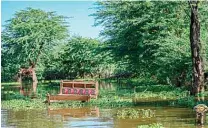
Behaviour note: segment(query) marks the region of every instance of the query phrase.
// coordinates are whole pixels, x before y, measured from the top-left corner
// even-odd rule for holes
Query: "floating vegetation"
[[[150,118],[155,116],[155,110],[147,109],[140,109],[126,108],[127,109],[118,110],[117,114],[116,115],[118,118],[123,119],[130,118],[130,119],[145,118]]]
[[[61,102],[51,103],[49,107],[52,108],[74,108],[86,106],[95,106],[105,108],[124,107],[131,106],[129,107],[133,106],[131,99],[122,99],[118,98],[114,97],[116,98],[102,98],[96,99],[98,100],[93,99],[89,102],[85,102],[83,103],[79,101],[67,101]],[[25,99],[17,99],[7,100],[3,100],[1,106],[4,109],[15,109],[13,110],[26,109],[45,109],[47,105],[46,103],[45,105],[45,100],[43,99],[32,99],[29,98]]]
[[[167,105],[170,106],[177,106],[177,105],[189,107],[193,107],[194,105],[194,98],[190,97],[190,95],[188,95],[188,92],[182,89],[178,88],[173,88],[172,86],[164,85],[156,85],[148,86],[150,85],[146,86],[137,86],[136,90],[138,91],[134,92],[130,91],[132,90],[125,89],[127,90],[119,89],[110,90],[106,89],[100,89],[98,97],[98,99],[91,99],[90,102],[81,103],[80,101],[66,101],[59,103],[52,103],[50,106],[53,108],[77,107],[86,106],[95,106],[105,108],[112,108],[131,107],[139,105],[147,105],[149,104],[159,106]],[[30,95],[26,97],[20,94],[18,88],[13,88],[7,85],[3,86],[4,88],[1,95],[2,95],[2,108],[11,109],[25,109],[40,108],[44,109],[46,105],[45,104],[44,102],[46,98],[46,95],[48,92],[55,95],[59,93],[59,87],[58,83],[53,83],[49,84],[40,84],[37,89],[36,99],[30,99]]]
[[[167,100],[165,99],[174,99],[186,97],[188,93],[188,91],[176,90],[178,89],[171,91],[165,91],[157,92],[147,91],[136,93],[135,92],[134,98],[135,100],[140,99],[156,98]]]
[[[155,110],[147,109],[138,109],[139,113],[140,113],[140,117],[145,118],[150,118],[155,116]]]
[[[145,125],[141,125],[136,128],[165,128],[161,125],[163,124],[157,123],[152,123],[154,124]]]
[[[139,118],[139,111],[138,111],[134,109],[126,108],[128,109],[118,110],[117,115],[117,117],[123,119],[128,118],[132,119]]]
[[[35,99],[36,100],[27,99],[29,100],[24,99],[26,100],[20,99],[12,99],[14,100],[10,100],[2,101],[1,107],[4,109],[20,110],[22,109],[22,110],[37,109],[41,109],[45,108],[46,104],[45,106],[45,103],[43,103],[43,100]]]
[[[128,99],[121,98],[114,96],[115,97],[110,97],[112,98],[108,97],[99,98],[96,100],[92,99],[88,104],[88,105],[92,106],[105,107],[109,107],[107,108],[111,107],[109,108],[116,107],[128,107],[133,106],[132,99],[130,98],[126,98]]]

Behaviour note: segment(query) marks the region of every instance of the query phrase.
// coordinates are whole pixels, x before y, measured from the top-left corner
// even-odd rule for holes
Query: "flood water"
[[[1,127],[4,128],[136,128],[141,125],[146,125],[155,123],[159,123],[166,128],[196,128],[195,123],[195,115],[193,110],[189,108],[166,107],[148,106],[143,105],[132,108],[135,109],[139,109],[150,110],[154,112],[152,116],[146,117],[140,117],[136,119],[124,118],[126,119],[121,119],[116,116],[116,113],[121,110],[126,108],[114,108],[110,109],[95,107],[74,108],[54,109],[47,107],[43,110],[15,110],[11,110],[1,109]],[[100,89],[110,88],[112,90],[117,88],[113,85],[109,84],[107,85],[100,85]],[[203,128],[208,128],[208,126],[204,126]],[[57,93],[53,89],[52,92]]]
[[[2,128],[136,128],[140,125],[150,124],[155,123],[160,123],[166,128],[195,128],[194,123],[194,112],[190,109],[183,108],[163,107],[138,107],[138,109],[150,109],[155,111],[154,117],[146,117],[135,119],[120,119],[115,116],[117,109],[108,109],[92,108],[88,108],[66,109],[60,109],[50,110],[46,108],[45,110],[37,110],[19,111],[5,110],[1,110]]]

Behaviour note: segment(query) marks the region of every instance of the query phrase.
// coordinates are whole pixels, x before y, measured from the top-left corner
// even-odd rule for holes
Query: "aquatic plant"
[[[188,91],[184,91],[179,89],[174,89],[176,90],[168,91],[163,91],[157,92],[149,91],[139,92],[135,93],[133,98],[135,99],[133,100],[145,99],[152,98],[167,99],[174,99],[186,97],[188,96]]]
[[[139,118],[139,112],[137,110],[129,108],[126,109],[118,110],[117,114],[116,114],[118,118],[122,118],[123,119],[128,118],[132,119]]]
[[[116,116],[118,118],[124,119],[127,118],[133,119],[140,118],[149,118],[154,117],[155,113],[155,111],[150,109],[140,109],[128,108],[124,108],[126,109],[119,110],[117,111]]]
[[[124,107],[133,106],[133,104],[131,98],[124,98],[115,96],[113,97],[106,97],[98,98],[97,100],[93,99],[88,103],[89,106],[93,106],[104,107],[109,107],[107,108],[111,107],[109,108],[118,107]]]
[[[14,100],[10,100],[2,101],[1,107],[4,109],[20,110],[20,109],[24,110],[33,109],[42,109],[46,107],[46,106],[43,102],[43,100],[37,99],[34,100],[30,99],[12,99]]]
[[[141,125],[136,128],[164,128],[162,124],[158,123],[152,123],[154,124],[145,125]]]
[[[90,102],[82,103],[79,101],[64,101],[60,103],[53,103],[52,102],[51,107],[56,108],[73,107],[88,106],[95,106],[103,108],[109,108],[132,107],[136,105],[142,105],[150,103],[156,105],[162,106],[164,101],[167,102],[165,105],[176,106],[180,106],[193,107],[194,105],[194,98],[190,97],[187,90],[186,92],[184,89],[176,88],[171,87],[173,86],[165,85],[153,85],[151,86],[137,86],[137,92],[135,93],[130,90],[126,89],[116,89],[112,90],[104,89],[99,90],[99,92],[98,99],[91,99]],[[51,94],[55,94],[59,93],[59,85],[56,81],[55,83],[49,83],[45,84],[43,83],[39,84],[38,88],[37,89],[36,99],[31,100],[29,97],[23,97],[25,96],[19,94],[19,91],[7,91],[6,86],[3,86],[5,89],[3,89],[2,94],[2,101],[3,99],[2,106],[4,108],[15,109],[19,107],[20,109],[23,108],[29,109],[34,107],[25,107],[28,106],[25,104],[35,104],[34,109],[36,105],[39,109],[41,106],[43,110],[45,108],[45,104],[44,102],[46,98],[46,94],[49,92]],[[157,104],[153,102],[156,100]],[[164,89],[166,91],[161,91]],[[17,104],[13,102],[18,102]],[[19,103],[19,102],[23,104],[19,104]],[[22,106],[22,105],[26,105],[26,106]],[[141,115],[145,115],[144,113]]]
[[[147,109],[138,109],[138,111],[140,115],[140,117],[145,118],[150,118],[155,116],[155,110]]]

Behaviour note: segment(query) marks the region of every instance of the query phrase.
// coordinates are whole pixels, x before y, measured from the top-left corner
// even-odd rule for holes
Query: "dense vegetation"
[[[79,101],[65,101],[61,103],[52,103],[49,108],[59,108],[72,107],[95,106],[103,108],[112,108],[131,107],[141,105],[141,106],[145,105],[158,106],[177,106],[192,107],[195,105],[194,101],[194,97],[190,97],[188,93],[185,88],[179,89],[181,88],[175,89],[175,86],[165,85],[157,85],[153,84],[147,85],[142,85],[142,82],[136,81],[130,83],[133,83],[141,85],[134,90],[131,84],[125,84],[124,88],[122,85],[118,85],[116,81],[105,82],[100,84],[105,86],[100,87],[98,99],[93,99],[89,102],[82,103]],[[49,93],[54,95],[59,93],[59,82],[52,82],[50,83],[40,83],[37,90],[36,99],[31,99],[30,97],[32,93],[26,96],[19,94],[19,90],[14,88],[10,85],[3,85],[4,88],[2,88],[3,91],[1,95],[2,99],[2,108],[7,109],[21,110],[22,109],[45,109],[46,104],[45,103],[46,98],[46,94]],[[129,111],[124,110],[118,112],[118,117],[125,118],[132,118],[130,117],[125,117]],[[111,84],[110,88],[104,87],[109,84]],[[31,87],[27,89],[29,91]]]
[[[123,70],[130,71],[139,76],[148,76],[153,77],[161,83],[165,83],[169,82],[177,86],[181,86],[185,84],[191,84],[185,82],[191,81],[191,66],[192,66],[189,35],[190,27],[190,8],[187,2],[163,2],[137,1],[133,2],[125,1],[103,2],[98,3],[99,10],[94,15],[96,19],[96,25],[103,25],[105,30],[100,33],[107,38],[107,46],[115,59],[125,65]],[[201,41],[203,45],[203,55],[204,59],[207,58],[207,34],[207,12],[207,4],[199,5],[200,10],[199,10],[201,25]],[[205,60],[205,69],[207,64]]]
[[[188,107],[192,108],[197,104],[204,104],[208,105],[208,100],[199,100],[198,97],[208,97],[208,91],[204,91],[204,84],[208,83],[208,12],[208,1],[131,1],[121,0],[119,1],[100,1],[95,3],[94,8],[96,12],[90,15],[95,19],[95,26],[102,26],[103,30],[99,33],[103,40],[89,38],[78,36],[72,36],[68,33],[70,20],[65,16],[59,15],[55,12],[48,12],[38,9],[29,8],[16,12],[14,16],[8,20],[2,32],[1,80],[6,83],[1,83],[1,104],[2,109],[20,113],[15,115],[11,113],[12,117],[16,116],[14,124],[9,118],[7,119],[13,126],[16,122],[20,123],[26,124],[24,120],[30,120],[34,123],[43,125],[46,123],[52,126],[49,116],[45,113],[46,109],[76,108],[83,107],[91,108],[95,106],[99,108],[115,109],[115,113],[111,114],[111,119],[126,121],[140,119],[139,122],[147,119],[149,124],[138,125],[138,128],[164,128],[163,124],[165,118],[172,124],[171,118],[177,119],[177,125],[187,117],[184,124],[193,124],[192,119],[192,115],[186,117],[183,113],[177,112],[181,116],[175,117],[171,113],[166,117],[161,117],[163,114],[158,113],[157,109],[152,109],[152,107],[160,109],[166,114],[163,115],[169,114],[161,107]],[[52,103],[49,107],[46,103],[46,94],[57,95],[60,91],[60,79],[76,79],[81,80],[91,79],[99,81],[99,94],[97,99],[92,99],[88,102],[72,101],[67,101]],[[26,84],[19,85],[21,81],[16,82],[19,77],[21,69],[30,69],[31,66],[37,75],[38,81],[37,91],[27,84],[34,84],[34,79],[29,79]],[[38,118],[38,123],[28,112],[31,110]],[[101,110],[102,124],[107,119]],[[36,112],[40,110],[45,112],[40,115]],[[149,119],[154,117],[158,117],[153,122]],[[22,110],[27,111],[27,115],[23,115]],[[58,122],[58,127],[62,127],[62,123]],[[93,123],[92,118],[90,118],[90,123]],[[150,109],[143,106],[151,106]],[[38,117],[43,116],[44,120]],[[61,122],[67,122],[62,119]],[[58,120],[59,116],[54,119]],[[80,122],[76,119],[76,123]]]
[[[28,66],[29,60],[36,61],[39,51],[42,52],[38,66],[37,71],[40,79],[57,79],[71,77],[82,77],[86,76],[97,77],[108,69],[108,73],[112,75],[120,72],[132,73],[132,76],[150,76],[156,79],[161,83],[165,83],[170,82],[180,87],[186,81],[190,81],[191,72],[191,56],[189,38],[190,14],[190,8],[187,2],[170,2],[136,1],[132,2],[128,1],[120,1],[114,2],[111,1],[107,2],[100,2],[96,4],[97,12],[93,15],[96,20],[96,25],[104,25],[104,29],[100,35],[106,37],[104,44],[97,40],[78,37],[71,37],[67,39],[65,31],[66,27],[63,16],[59,16],[51,12],[44,12],[40,10],[30,9],[22,11],[16,13],[15,17],[10,20],[3,31],[2,38],[2,81],[11,81],[20,66]],[[206,51],[208,38],[206,33],[208,28],[207,19],[207,4],[200,4],[199,10],[201,25],[201,41],[203,45],[203,56],[206,61],[208,52]],[[51,16],[51,21],[44,21],[44,17]],[[205,70],[207,64],[205,60]],[[22,18],[26,15],[27,19]]]
[[[2,81],[15,81],[15,77],[21,67],[28,67],[35,63],[37,75],[39,80],[53,80],[64,79],[87,78],[107,78],[111,79],[118,78],[133,78],[132,80],[146,79],[146,86],[149,81],[153,81],[157,84],[167,84],[174,88],[181,87],[186,85],[190,86],[192,77],[192,59],[190,43],[190,29],[191,5],[184,1],[159,2],[155,1],[104,1],[95,3],[96,13],[92,14],[95,19],[95,25],[102,25],[104,29],[100,34],[105,39],[101,41],[97,39],[86,38],[79,36],[71,36],[67,33],[68,25],[66,21],[66,17],[58,15],[53,12],[47,12],[37,9],[33,9],[29,8],[18,12],[9,20],[2,33],[2,62],[1,69]],[[208,5],[205,1],[199,3],[198,8],[200,27],[200,41],[202,45],[200,48],[200,53],[203,60],[203,70],[208,71],[207,61],[208,57],[208,12]],[[132,87],[140,86],[136,81],[135,83]],[[143,91],[146,93],[152,93]]]
[[[2,81],[11,81],[12,79],[17,73],[20,68],[25,68],[30,66],[37,67],[38,73],[40,74],[39,70],[43,70],[45,67],[44,63],[50,54],[46,54],[50,52],[55,45],[58,45],[57,41],[63,40],[67,35],[67,30],[65,21],[65,17],[57,15],[53,12],[45,12],[41,10],[29,8],[27,10],[23,10],[15,13],[14,17],[7,21],[5,28],[2,33],[2,66],[1,64],[2,70]]]

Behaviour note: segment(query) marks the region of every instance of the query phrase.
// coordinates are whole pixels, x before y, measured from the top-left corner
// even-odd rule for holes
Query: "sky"
[[[73,17],[66,20],[69,22],[70,27],[69,28],[70,35],[79,35],[84,37],[97,38],[99,37],[99,33],[102,29],[102,27],[100,26],[94,27],[94,17],[90,16],[89,15],[94,13],[97,10],[93,9],[95,1],[7,1],[3,0],[1,4],[2,5],[1,12],[1,24],[3,25],[7,23],[4,21],[11,19],[17,11],[26,9],[28,7],[39,9],[46,11],[54,11],[59,15],[67,16],[68,17]],[[4,28],[3,26],[2,29]]]

